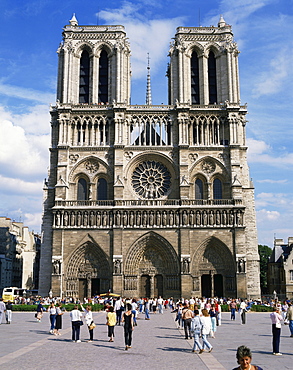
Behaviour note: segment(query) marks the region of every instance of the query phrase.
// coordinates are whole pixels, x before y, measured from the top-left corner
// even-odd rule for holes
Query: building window
[[[80,201],[87,200],[88,200],[88,185],[86,180],[82,178],[80,179],[79,179],[78,183],[77,196],[77,200],[82,200]]]
[[[191,100],[192,104],[200,104],[199,87],[199,66],[198,57],[196,52],[194,52],[192,53],[191,62]]]
[[[195,182],[195,199],[203,199],[203,184],[202,180],[198,179]]]
[[[213,183],[213,199],[222,199],[222,183],[219,179],[215,179]]]
[[[100,55],[99,62],[99,86],[98,99],[99,103],[107,103],[108,101],[108,56],[105,50],[103,50]]]
[[[293,281],[293,270],[291,270],[289,271],[290,277],[290,281]]]
[[[80,61],[80,72],[79,93],[79,103],[89,103],[89,91],[90,71],[90,61],[89,54],[85,49],[82,53]]]
[[[97,200],[107,200],[108,198],[108,190],[107,181],[105,179],[101,178],[98,180],[97,189]]]
[[[217,103],[217,94],[216,67],[216,61],[215,56],[213,52],[211,52],[209,53],[208,62],[208,74],[209,94],[209,104],[212,104]]]

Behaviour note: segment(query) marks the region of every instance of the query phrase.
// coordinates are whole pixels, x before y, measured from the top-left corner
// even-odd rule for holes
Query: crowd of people
[[[150,320],[150,314],[163,314],[168,309],[175,314],[174,318],[179,328],[184,329],[185,339],[194,339],[192,351],[201,354],[205,351],[211,352],[213,348],[209,338],[216,338],[217,327],[221,326],[222,316],[222,305],[226,304],[229,308],[231,320],[236,320],[237,313],[240,324],[246,325],[246,314],[251,308],[253,304],[263,304],[263,302],[239,299],[198,298],[192,297],[188,299],[183,298],[175,300],[173,298],[165,299],[161,297],[153,298],[128,299],[120,297],[114,297],[110,294],[103,297],[99,296],[81,301],[72,299],[44,298],[38,297],[27,300],[24,304],[37,303],[36,321],[41,322],[44,312],[48,312],[50,323],[50,328],[49,332],[53,335],[61,335],[62,323],[62,317],[65,312],[64,305],[68,303],[75,303],[74,309],[70,313],[72,332],[72,341],[80,343],[80,327],[85,323],[88,329],[89,337],[88,342],[93,342],[95,324],[93,319],[92,306],[97,303],[104,306],[109,342],[113,342],[115,337],[115,326],[123,325],[124,329],[125,351],[132,347],[132,331],[137,324],[138,315],[146,320]],[[283,303],[276,300],[264,303],[273,307],[274,311],[270,315],[272,325],[273,343],[273,355],[281,355],[280,350],[281,321],[289,325],[290,334],[293,338],[293,302],[287,299]],[[247,347],[241,346],[237,352],[238,369],[262,369],[255,365],[251,365],[251,352]],[[11,324],[13,305],[10,301],[5,304],[0,298],[0,325],[4,312],[6,316],[6,322]]]

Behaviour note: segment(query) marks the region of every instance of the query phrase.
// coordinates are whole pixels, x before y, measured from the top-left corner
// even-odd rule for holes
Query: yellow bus
[[[10,301],[14,303],[15,299],[26,297],[26,290],[22,288],[12,287],[7,287],[3,289],[2,297],[4,302],[6,302]]]

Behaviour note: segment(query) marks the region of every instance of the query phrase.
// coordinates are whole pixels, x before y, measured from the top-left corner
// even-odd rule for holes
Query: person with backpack
[[[203,351],[203,348],[199,340],[199,338],[201,333],[202,325],[202,323],[200,319],[199,312],[196,308],[196,310],[194,310],[194,318],[192,318],[191,325],[191,333],[193,334],[194,338],[194,343],[193,347],[192,352],[196,352],[196,347],[198,347],[199,351],[198,355],[199,353],[200,355]]]

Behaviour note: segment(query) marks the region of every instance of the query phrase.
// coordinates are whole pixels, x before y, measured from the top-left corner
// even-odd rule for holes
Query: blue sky
[[[239,56],[241,95],[241,103],[248,103],[247,145],[249,145],[248,158],[251,176],[254,181],[259,243],[272,246],[274,237],[286,239],[293,234],[293,103],[293,36],[293,0],[243,0],[201,1],[181,0],[177,1],[161,0],[119,1],[67,0],[61,1],[51,0],[0,0],[0,31],[1,35],[0,52],[0,215],[23,221],[32,230],[40,233],[41,227],[43,181],[47,174],[49,160],[50,132],[49,105],[56,101],[57,56],[56,51],[62,39],[62,29],[75,12],[80,24],[121,24],[125,26],[132,50],[132,105],[145,103],[147,51],[150,53],[153,104],[167,103],[167,80],[165,76],[170,42],[178,26],[204,26],[217,25],[221,13],[232,27],[235,39],[241,52]]]

